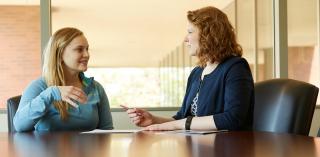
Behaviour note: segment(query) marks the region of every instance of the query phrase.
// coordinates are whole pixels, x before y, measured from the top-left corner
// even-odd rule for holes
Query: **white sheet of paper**
[[[104,133],[135,133],[140,131],[142,130],[104,130],[97,129],[90,131],[82,132],[80,133],[89,134]]]
[[[214,133],[225,132],[229,130],[211,130],[205,131],[189,130],[176,130],[172,131],[168,131],[163,133],[174,133],[189,134],[210,134]]]

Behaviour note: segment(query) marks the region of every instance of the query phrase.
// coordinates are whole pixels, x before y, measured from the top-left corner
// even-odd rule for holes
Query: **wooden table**
[[[311,137],[297,135],[260,132],[223,132],[214,134],[202,135],[196,135],[188,136],[181,134],[144,132],[134,133],[119,133],[97,134],[82,134],[75,132],[47,133],[17,133],[13,134],[7,133],[0,133],[0,157],[10,156],[25,157],[23,156],[38,157],[92,157],[100,156],[121,157],[155,157],[159,156],[168,157],[226,157],[224,156],[233,157],[311,157],[320,156],[320,139]]]

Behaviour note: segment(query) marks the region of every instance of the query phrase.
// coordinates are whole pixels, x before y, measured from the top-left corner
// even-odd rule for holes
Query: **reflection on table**
[[[285,134],[281,134],[261,132],[223,132],[214,134],[202,135],[190,135],[169,133],[157,132],[120,133],[82,134],[78,132],[65,132],[55,133],[34,132],[30,133],[0,133],[0,156],[37,157],[55,157],[60,156],[73,157],[71,156],[82,157],[108,156],[117,157],[151,157],[161,156],[184,157],[211,157],[215,156],[220,157],[226,156],[249,157],[255,157],[253,156],[264,157],[276,156],[285,157],[297,157],[305,156],[307,157],[320,156],[320,139],[305,136]]]

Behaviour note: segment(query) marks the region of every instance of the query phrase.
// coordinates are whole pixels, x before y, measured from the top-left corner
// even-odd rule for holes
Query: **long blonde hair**
[[[43,70],[42,74],[48,87],[53,86],[65,86],[65,78],[62,63],[63,65],[62,54],[66,47],[72,40],[78,36],[83,35],[83,32],[75,28],[67,27],[59,30],[55,32],[49,40],[47,45],[44,51],[44,59]],[[56,101],[55,100],[54,105],[59,112],[62,120],[66,120],[68,117],[68,112],[67,114],[68,107],[68,103],[61,101]]]

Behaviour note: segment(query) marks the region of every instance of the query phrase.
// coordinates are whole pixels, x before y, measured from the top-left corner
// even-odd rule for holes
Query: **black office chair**
[[[305,82],[289,79],[274,79],[256,83],[255,84],[255,95],[254,116],[254,120],[253,129],[257,131],[263,131],[283,133],[290,133],[304,135],[308,136],[316,103],[318,93],[319,89],[315,86]]]
[[[21,95],[13,97],[12,97],[7,100],[7,110],[8,126],[8,131],[10,132],[14,132],[16,131],[14,126],[13,123],[13,118],[18,108],[21,97]]]

